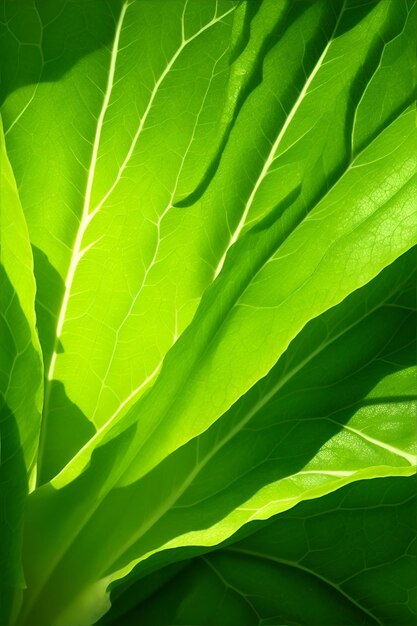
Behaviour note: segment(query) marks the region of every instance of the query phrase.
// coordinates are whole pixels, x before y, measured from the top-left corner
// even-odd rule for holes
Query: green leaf
[[[2,104],[8,153],[16,177],[34,255],[37,290],[36,310],[46,376],[37,470],[38,488],[30,496],[26,517],[25,564],[28,586],[20,622],[57,624],[91,623],[108,608],[109,590],[169,557],[167,548],[217,545],[254,519],[264,519],[362,478],[411,474],[415,465],[413,314],[413,247],[417,242],[417,130],[415,121],[417,2],[413,0],[336,0],[239,2],[232,0],[134,0],[127,2],[100,0],[0,0]]]
[[[15,591],[24,586],[24,577],[21,566],[21,552],[24,504],[28,488],[28,480],[36,458],[37,444],[42,406],[42,385],[43,373],[39,342],[35,327],[35,285],[32,256],[27,230],[12,170],[6,154],[2,127],[0,118],[0,485],[1,489],[0,506],[0,566],[2,573],[0,587],[0,622],[7,623],[15,608],[14,603],[18,601]]]
[[[161,587],[134,610],[111,623],[150,626],[186,624],[238,626],[261,624],[299,624],[324,626],[372,624],[399,624],[409,626],[416,623],[415,586],[416,485],[414,477],[358,482],[324,498],[304,503],[279,516],[246,539],[188,562],[177,575],[167,571],[168,581],[164,586],[164,573]],[[146,589],[147,579],[140,582]],[[110,624],[104,617],[103,624]]]

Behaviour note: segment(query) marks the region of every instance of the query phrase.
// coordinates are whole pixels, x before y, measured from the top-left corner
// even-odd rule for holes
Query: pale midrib
[[[374,620],[378,624],[383,624],[376,616],[348,594],[336,583],[315,571],[308,568],[302,565],[298,562],[273,556],[242,548],[227,547],[222,551],[238,554],[246,555],[255,558],[274,562],[281,565],[289,566],[304,572],[316,578],[332,588],[345,597],[348,601]]]
[[[308,77],[281,129],[272,147],[259,176],[254,186],[246,204],[240,220],[232,235],[220,261],[215,271],[214,279],[216,278],[222,270],[228,250],[232,247],[239,237],[246,223],[247,218],[257,193],[262,183],[268,174],[271,166],[276,158],[276,154],[287,131],[301,105],[303,102],[314,79],[320,69],[333,41],[346,5],[346,0],[343,4],[332,33],[324,49],[312,71]]]
[[[85,196],[79,225],[65,282],[64,292],[58,317],[51,360],[45,385],[45,396],[39,444],[37,467],[37,482],[39,481],[45,445],[46,433],[46,427],[52,383],[54,376],[56,361],[60,339],[66,315],[75,273],[79,263],[86,250],[82,251],[82,243],[85,233],[92,218],[92,213],[90,213],[91,198],[102,131],[113,88],[121,33],[127,9],[129,4],[124,2],[116,27],[113,45],[111,53],[107,84],[102,106],[97,123],[90,165],[88,173]]]

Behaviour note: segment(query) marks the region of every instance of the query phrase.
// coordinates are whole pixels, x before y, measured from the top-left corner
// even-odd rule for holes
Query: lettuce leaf
[[[417,131],[415,118],[417,3],[413,0],[335,0],[238,2],[234,0],[29,0],[23,3],[0,0],[0,62],[7,180],[15,180],[13,201],[20,211],[16,224],[22,235],[25,272],[9,275],[21,301],[36,365],[22,355],[23,366],[36,374],[25,388],[30,408],[23,452],[27,457],[22,484],[32,481],[25,511],[23,562],[27,585],[19,624],[91,624],[109,609],[110,593],[186,549],[210,549],[257,520],[264,520],[361,479],[412,475],[415,471],[415,247],[417,243]],[[6,386],[15,372],[5,359]],[[42,401],[40,343],[45,374]],[[8,231],[7,220],[1,219],[2,242]],[[10,561],[18,568],[20,547]],[[6,312],[10,298],[3,289]],[[33,309],[36,282],[36,322]]]

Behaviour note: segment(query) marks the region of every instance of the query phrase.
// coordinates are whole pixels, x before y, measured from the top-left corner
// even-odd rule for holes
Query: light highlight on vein
[[[220,21],[235,9],[234,7],[221,15],[214,18],[192,36],[187,39],[183,39],[180,46],[174,54],[159,77],[154,86],[147,106],[140,121],[139,125],[128,151],[124,160],[121,165],[114,181],[103,197],[98,203],[92,212],[91,217],[95,216],[111,195],[121,179],[124,172],[133,154],[139,138],[144,128],[145,123],[154,103],[155,98],[162,83],[171,70],[175,63],[186,46],[212,26]]]
[[[53,355],[48,374],[48,380],[52,380],[56,361],[56,353],[66,314],[72,286],[76,270],[79,262],[87,250],[91,248],[91,245],[82,251],[82,241],[88,226],[92,219],[93,215],[90,211],[91,198],[100,143],[104,120],[111,96],[113,88],[116,65],[119,48],[120,37],[126,12],[129,4],[125,3],[122,7],[116,29],[112,51],[107,85],[102,107],[99,116],[94,140],[91,160],[88,174],[86,190],[81,219],[76,238],[69,268],[65,283],[65,289],[61,306],[58,318]]]
[[[395,455],[403,458],[409,462],[413,466],[417,464],[417,456],[413,455],[402,450],[396,447],[375,438],[349,425],[344,424],[343,427],[344,429],[353,433],[359,436],[370,443],[382,448]]]
[[[328,42],[318,60],[313,70],[307,79],[297,99],[285,121],[273,145],[249,197],[240,220],[215,271],[214,278],[218,276],[223,267],[228,250],[236,243],[245,224],[256,195],[263,181],[266,177],[275,158],[278,149],[292,121],[304,99],[309,89],[311,84],[324,61],[335,35],[345,8],[345,1]]]
[[[303,475],[320,475],[340,477],[348,477],[354,475],[357,471],[329,470],[301,470],[296,474],[292,476]]]
[[[51,390],[51,382],[54,377],[58,347],[67,311],[72,286],[78,263],[91,246],[82,249],[82,242],[87,228],[92,218],[90,211],[91,196],[103,124],[113,88],[115,71],[121,33],[126,11],[129,5],[125,3],[122,7],[116,28],[110,63],[108,79],[103,103],[98,120],[93,146],[92,156],[87,179],[86,192],[82,212],[81,219],[77,233],[65,283],[64,293],[58,318],[51,360],[46,380],[43,412],[40,433],[37,463],[37,483],[39,479],[45,444],[46,430],[46,420],[49,410],[49,405]]]

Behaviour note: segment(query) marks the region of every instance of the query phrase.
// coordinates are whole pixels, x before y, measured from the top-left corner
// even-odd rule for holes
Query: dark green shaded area
[[[114,621],[103,619],[102,624],[125,626],[198,625],[202,626],[285,625],[325,626],[391,624],[410,626],[417,622],[413,600],[416,583],[417,560],[412,548],[416,534],[416,478],[379,479],[358,482],[322,498],[303,503],[265,524],[255,524],[248,538],[189,561],[179,573],[169,568],[160,572],[160,587],[127,614],[118,616]],[[140,586],[147,590],[148,581],[145,577]],[[123,599],[133,601],[132,593]]]
[[[18,602],[18,596],[24,586],[24,575],[21,563],[21,557],[25,503],[28,490],[27,468],[24,453],[24,447],[27,442],[24,438],[31,429],[30,422],[31,416],[26,414],[30,405],[26,403],[25,387],[30,391],[32,381],[39,366],[38,356],[30,341],[30,330],[15,291],[2,265],[0,266],[0,498],[0,624],[7,623]]]

